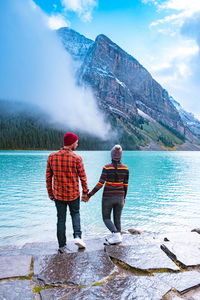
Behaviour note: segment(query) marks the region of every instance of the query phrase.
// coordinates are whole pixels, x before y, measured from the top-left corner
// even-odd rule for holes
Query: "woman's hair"
[[[115,182],[117,180],[118,176],[117,170],[118,168],[117,167],[120,162],[121,161],[112,160],[112,164],[114,165],[115,171]]]
[[[114,146],[111,150],[111,154],[112,164],[114,165],[115,171],[115,182],[117,179],[118,175],[117,171],[117,167],[118,163],[122,162],[121,161],[122,153],[122,148],[121,146],[117,144],[117,145]]]

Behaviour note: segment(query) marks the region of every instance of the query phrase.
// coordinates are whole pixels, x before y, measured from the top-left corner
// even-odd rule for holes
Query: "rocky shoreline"
[[[65,299],[74,300],[79,299],[83,300],[106,299],[113,299],[166,300],[176,300],[181,299],[200,300],[200,228],[192,232],[179,232],[162,234],[150,233],[142,233],[132,230],[123,233],[123,241],[121,245],[103,246],[104,239],[95,239],[86,241],[87,248],[79,251],[72,241],[67,244],[68,250],[63,254],[57,254],[57,242],[43,243],[29,243],[21,247],[7,246],[0,247],[0,299],[9,300],[19,299],[24,300],[57,300]]]

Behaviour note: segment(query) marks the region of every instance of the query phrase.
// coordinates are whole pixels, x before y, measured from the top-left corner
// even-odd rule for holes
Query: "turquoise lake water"
[[[144,152],[124,151],[122,162],[128,165],[130,172],[128,193],[122,216],[122,229],[126,229],[131,227],[150,232],[163,232],[189,230],[196,227],[200,227],[200,152]],[[56,241],[56,210],[53,202],[48,199],[45,180],[46,164],[48,156],[51,152],[45,151],[0,151],[0,246],[9,244],[22,245],[29,242]],[[81,203],[81,218],[83,238],[92,238],[105,236],[109,233],[103,223],[101,216],[101,199],[103,188],[87,203]],[[87,174],[90,190],[97,183],[103,166],[110,162],[110,151],[76,151],[82,156]],[[72,231],[71,220],[68,213],[67,224],[67,239],[72,240]]]

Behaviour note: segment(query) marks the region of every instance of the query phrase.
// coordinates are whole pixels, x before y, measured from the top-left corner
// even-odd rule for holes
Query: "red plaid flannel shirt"
[[[78,198],[80,194],[79,187],[79,179],[80,177],[83,193],[87,193],[88,190],[87,185],[87,180],[82,159],[79,155],[75,154],[72,150],[61,149],[61,150],[50,154],[47,162],[46,177],[46,182],[48,194],[50,199],[55,199],[59,200],[70,201],[74,200]],[[53,188],[51,187],[53,182]]]

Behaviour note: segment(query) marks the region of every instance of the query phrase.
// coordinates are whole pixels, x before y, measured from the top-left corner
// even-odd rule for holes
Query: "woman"
[[[89,198],[95,194],[98,190],[102,188],[105,182],[103,194],[102,203],[102,214],[103,220],[106,226],[112,233],[111,238],[105,240],[107,245],[112,244],[118,244],[122,242],[121,231],[121,216],[122,210],[124,205],[127,192],[129,175],[129,171],[126,165],[121,164],[122,151],[122,147],[119,145],[115,145],[111,151],[111,155],[112,163],[104,166],[100,179],[98,183],[88,195]],[[111,220],[111,212],[113,209],[113,214],[114,224]]]

